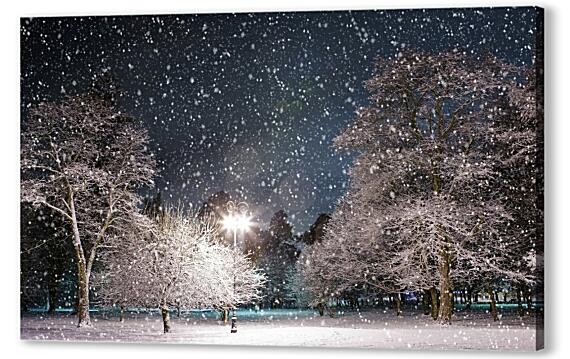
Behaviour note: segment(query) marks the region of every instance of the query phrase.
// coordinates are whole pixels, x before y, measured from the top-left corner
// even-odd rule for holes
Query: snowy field
[[[520,318],[514,314],[502,316],[500,321],[494,323],[484,311],[455,313],[453,325],[441,326],[420,313],[405,313],[400,317],[395,317],[392,311],[370,310],[360,312],[340,313],[334,318],[320,317],[311,311],[287,310],[256,311],[238,311],[238,333],[230,334],[230,327],[217,320],[214,312],[184,312],[180,318],[172,314],[172,333],[163,334],[161,316],[157,313],[129,313],[122,324],[115,315],[92,313],[93,327],[77,329],[75,317],[64,314],[49,315],[41,314],[26,314],[21,317],[21,338],[27,340],[170,343],[226,345],[338,347],[454,350],[458,349],[531,351],[535,349],[536,337],[534,318],[528,317]]]

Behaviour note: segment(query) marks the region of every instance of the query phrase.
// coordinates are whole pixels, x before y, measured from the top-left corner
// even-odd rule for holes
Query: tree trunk
[[[225,306],[224,308],[222,308],[221,318],[224,324],[227,324],[228,322],[228,310]]]
[[[324,316],[324,304],[322,303],[318,303],[317,306],[318,311],[320,316]]]
[[[77,284],[77,292],[78,298],[77,305],[78,327],[87,327],[91,326],[89,311],[89,287],[90,267],[87,266],[86,260],[81,241],[75,210],[75,206],[72,192],[70,191],[69,200],[72,223],[73,237],[73,241],[77,270],[78,281]],[[93,252],[96,249],[92,249]]]
[[[120,307],[120,321],[121,323],[124,322],[124,305],[121,304]]]
[[[71,314],[73,315],[77,315],[79,306],[79,289],[76,285],[76,287],[73,306],[72,305],[72,310]]]
[[[490,311],[494,321],[497,321],[498,319],[498,315],[496,303],[496,297],[494,291],[490,288],[488,288],[488,292],[490,299]]]
[[[527,311],[529,315],[532,313],[532,292],[531,287],[527,287],[525,298],[526,298],[527,306]]]
[[[451,320],[453,312],[453,295],[450,274],[450,263],[449,254],[444,250],[442,254],[441,262],[439,266],[440,297],[439,319],[442,324],[451,324]]]
[[[429,306],[430,300],[430,293],[428,289],[424,289],[423,293],[422,294],[422,307],[424,315],[429,315],[430,313],[430,304]]]
[[[395,295],[395,299],[394,303],[395,303],[394,307],[396,311],[396,315],[399,316],[400,316],[402,312],[401,310],[401,306],[402,302],[401,300],[400,293],[399,293]]]
[[[466,294],[467,303],[465,307],[465,309],[471,309],[472,301],[472,289],[470,288],[468,288]]]
[[[170,318],[169,309],[167,304],[163,303],[161,306],[161,312],[163,320],[163,325],[164,333],[169,333],[171,329],[171,325]]]
[[[517,292],[516,296],[517,302],[517,307],[519,316],[524,316],[524,311],[522,303],[522,288],[521,286],[517,286]]]
[[[56,309],[57,293],[57,282],[54,280],[50,280],[49,284],[48,293],[48,313],[52,314],[55,313]],[[53,275],[51,272],[50,274],[53,279]]]
[[[433,319],[433,320],[437,320],[438,316],[439,308],[438,295],[437,290],[434,286],[429,289],[431,300],[431,315]]]
[[[78,263],[78,302],[77,307],[78,323],[78,327],[87,327],[91,326],[89,310],[89,275],[86,270],[84,264]]]

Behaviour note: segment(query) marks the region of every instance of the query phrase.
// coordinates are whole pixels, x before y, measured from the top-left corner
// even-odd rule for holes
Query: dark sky
[[[274,212],[285,208],[297,232],[303,232],[320,213],[330,211],[347,186],[346,171],[353,158],[350,154],[334,152],[330,142],[352,119],[357,108],[367,104],[362,82],[371,77],[375,56],[393,56],[404,48],[437,51],[459,48],[472,53],[490,51],[511,63],[527,64],[531,61],[536,11],[532,8],[463,9],[227,14],[207,15],[73,17],[21,19],[21,112],[41,101],[60,100],[63,96],[84,92],[94,75],[108,68],[115,75],[125,94],[120,105],[127,112],[143,121],[150,131],[153,150],[161,161],[161,173],[156,185],[168,201],[199,204],[216,191],[224,190],[248,202],[263,226]]]

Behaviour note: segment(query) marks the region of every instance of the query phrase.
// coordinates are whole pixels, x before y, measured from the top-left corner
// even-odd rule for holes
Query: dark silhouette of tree
[[[202,205],[198,212],[198,217],[204,218],[213,217],[215,221],[220,221],[228,213],[227,209],[227,205],[231,198],[229,194],[222,190],[211,195]]]
[[[326,213],[321,213],[317,218],[315,222],[311,225],[308,231],[304,232],[301,236],[300,241],[308,245],[312,245],[315,243],[321,242],[323,238],[324,234],[324,228],[330,219],[330,214]]]
[[[29,205],[22,205],[21,210],[21,253],[20,258],[21,308],[22,312],[34,307],[44,307],[52,314],[57,308],[73,301],[69,297],[74,294],[65,291],[64,283],[66,279],[74,280],[74,278],[68,278],[71,267],[73,263],[71,259],[72,249],[68,242],[69,230],[58,214],[48,209],[35,209]]]
[[[287,292],[286,284],[287,280],[287,274],[291,271],[294,266],[299,250],[296,245],[292,227],[288,220],[288,216],[284,210],[280,210],[273,215],[270,221],[269,229],[260,233],[262,245],[262,254],[259,261],[259,265],[266,274],[268,279],[264,291],[264,303],[271,307],[283,307],[290,296]]]
[[[143,214],[149,217],[158,221],[163,217],[165,213],[165,209],[162,200],[160,191],[158,191],[154,197],[149,196],[144,198],[143,203]]]

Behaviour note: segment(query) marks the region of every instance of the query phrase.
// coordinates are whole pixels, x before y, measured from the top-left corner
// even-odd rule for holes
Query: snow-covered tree
[[[218,242],[216,227],[201,220],[194,214],[186,214],[179,210],[166,212],[158,223],[140,214],[133,222],[138,222],[131,232],[126,233],[102,254],[104,268],[98,282],[100,288],[99,294],[107,304],[123,306],[140,306],[150,308],[159,308],[162,314],[165,333],[170,331],[170,318],[169,311],[171,307],[184,307],[188,308],[205,307],[233,307],[260,299],[260,288],[265,279],[248,258],[232,248]]]
[[[327,261],[326,259],[337,255],[325,255],[321,252],[330,249],[325,245],[321,246],[313,245],[305,248],[297,262],[295,268],[287,282],[288,288],[299,305],[318,309],[321,316],[324,314],[330,300],[335,298],[345,287],[349,281],[339,275],[335,275],[338,271],[337,261]]]
[[[400,285],[394,276],[390,267],[391,251],[397,249],[388,247],[382,241],[386,238],[378,235],[380,229],[373,222],[375,217],[370,213],[360,213],[365,207],[356,205],[346,196],[339,201],[335,210],[325,228],[325,234],[322,242],[314,244],[304,249],[298,263],[299,270],[303,273],[304,287],[310,294],[311,299],[310,304],[315,307],[324,306],[331,300],[353,296],[357,293],[370,292],[394,294],[396,299],[396,313],[400,312],[398,293],[405,287]],[[378,238],[375,243],[370,242],[369,238]],[[353,220],[358,217],[361,221]]]
[[[544,233],[544,139],[543,105],[544,91],[542,74],[538,72],[543,66],[543,53],[536,53],[534,68],[519,70],[517,83],[509,92],[508,102],[503,105],[501,115],[495,126],[501,162],[497,169],[500,174],[502,191],[500,196],[513,217],[504,231],[510,238],[511,245],[518,247],[518,258],[511,263],[512,270],[524,273],[536,279],[532,285],[519,280],[515,283],[517,297],[523,296],[530,310],[531,295],[542,296]]]
[[[500,107],[516,84],[513,68],[492,57],[471,57],[460,51],[436,54],[408,51],[391,58],[377,60],[375,74],[366,84],[371,95],[369,106],[358,111],[356,120],[335,139],[336,148],[360,152],[351,170],[351,186],[345,200],[350,209],[347,216],[346,205],[340,206],[327,227],[325,241],[336,247],[348,242],[355,248],[326,253],[332,277],[343,278],[329,263],[340,253],[346,272],[370,275],[379,286],[396,291],[405,289],[439,289],[439,308],[437,317],[444,323],[450,323],[453,310],[453,279],[477,276],[504,276],[521,280],[530,280],[522,273],[512,270],[509,264],[519,254],[501,230],[513,218],[500,197],[501,188],[497,168],[503,159],[495,153],[498,149],[494,124],[501,112]]]
[[[86,95],[70,97],[59,103],[42,103],[32,109],[22,125],[21,146],[21,157],[22,179],[21,185],[22,201],[49,208],[60,215],[66,222],[72,234],[68,239],[72,242],[77,271],[78,299],[78,326],[89,326],[89,283],[92,269],[99,247],[109,240],[111,232],[119,232],[140,201],[136,191],[142,186],[152,185],[155,162],[147,147],[148,139],[147,131],[133,119],[120,111],[107,99],[95,91]]]

